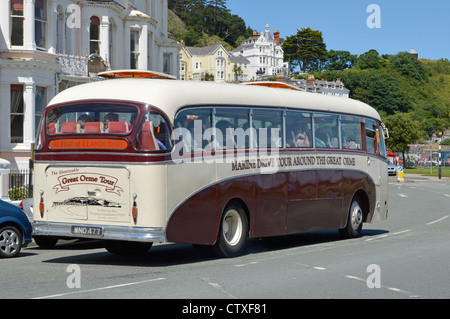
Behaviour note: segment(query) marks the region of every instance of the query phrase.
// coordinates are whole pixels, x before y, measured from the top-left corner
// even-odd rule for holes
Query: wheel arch
[[[360,189],[356,191],[352,198],[352,201],[350,201],[350,206],[353,199],[358,198],[360,199],[361,204],[363,212],[363,222],[367,222],[367,219],[370,213],[370,202],[369,197],[365,190],[361,189]],[[347,213],[349,211],[350,207],[348,207],[347,209]]]

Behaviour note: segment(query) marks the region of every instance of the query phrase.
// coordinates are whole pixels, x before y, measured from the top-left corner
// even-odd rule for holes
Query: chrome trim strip
[[[48,236],[66,238],[85,238],[107,240],[115,240],[139,242],[166,242],[165,233],[165,229],[157,227],[150,228],[146,228],[122,226],[96,225],[85,224],[67,223],[47,222],[35,221],[33,224],[33,236]],[[71,231],[72,226],[89,227],[94,227],[103,228],[104,232],[103,237],[93,236],[78,234],[72,234]]]

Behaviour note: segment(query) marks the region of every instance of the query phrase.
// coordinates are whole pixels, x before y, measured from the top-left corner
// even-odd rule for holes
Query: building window
[[[24,46],[24,13],[23,6],[24,8],[23,0],[11,0],[10,6],[11,22],[11,46]]]
[[[196,62],[196,69],[202,69],[202,62]]]
[[[99,54],[100,50],[100,19],[96,16],[92,16],[90,19],[90,50],[90,54],[94,54],[95,53]]]
[[[172,55],[170,54],[164,54],[163,57],[163,72],[167,74],[171,74],[171,59]]]
[[[139,57],[139,31],[135,30],[132,30],[130,34],[130,68],[133,69],[138,69],[139,65],[138,63]]]
[[[24,119],[24,89],[23,85],[11,85],[11,89],[10,94],[11,97],[10,102],[10,129],[11,143],[15,144],[18,143],[23,143]]]
[[[47,19],[47,15],[46,10],[47,12],[46,0],[36,0],[35,5],[35,39],[36,47],[41,49],[45,49],[46,47],[46,41]]]
[[[46,88],[37,86],[36,88],[35,101],[35,135],[34,135],[36,140],[37,139],[39,126],[41,120],[43,116],[47,101],[46,92]]]

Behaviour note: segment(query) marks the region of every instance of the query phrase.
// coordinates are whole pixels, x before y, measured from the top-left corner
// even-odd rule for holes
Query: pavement
[[[436,176],[430,176],[418,174],[404,174],[404,176],[403,176],[405,181],[418,180],[424,180],[443,181],[450,181],[450,177],[443,177],[440,179]],[[392,177],[396,179],[398,178],[396,177]]]

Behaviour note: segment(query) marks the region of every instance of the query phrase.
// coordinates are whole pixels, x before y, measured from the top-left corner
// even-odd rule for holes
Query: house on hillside
[[[319,80],[315,79],[313,75],[309,75],[307,79],[303,79],[291,80],[290,82],[298,87],[303,91],[322,94],[332,96],[344,98],[349,98],[349,90],[344,87],[344,83],[339,79],[335,81],[329,81],[323,78]]]
[[[180,51],[180,80],[186,80],[203,81],[212,79],[216,82],[236,82],[247,81],[249,77],[249,65],[250,61],[243,57],[238,55],[234,56],[220,44],[203,47],[182,47]]]
[[[280,33],[277,29],[272,36],[269,25],[267,24],[263,33],[254,33],[254,35],[241,43],[240,46],[233,50],[233,55],[238,56],[242,56],[246,58],[250,61],[250,76],[249,80],[257,80],[263,77],[273,77],[280,73],[289,74],[289,64],[284,61],[284,52],[281,47],[280,42]]]

